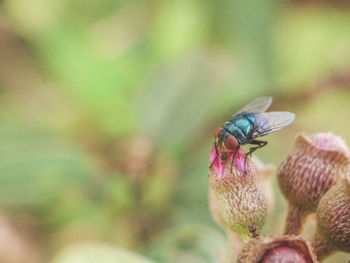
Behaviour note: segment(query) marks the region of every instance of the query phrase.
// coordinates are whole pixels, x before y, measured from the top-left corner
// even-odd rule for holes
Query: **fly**
[[[270,106],[272,102],[272,97],[262,97],[256,99],[245,106],[232,116],[223,126],[218,128],[215,133],[215,142],[214,144],[216,153],[216,157],[210,165],[210,168],[219,156],[219,152],[224,153],[235,151],[232,158],[231,171],[232,172],[233,161],[241,145],[249,144],[254,146],[250,148],[248,153],[245,154],[244,169],[244,173],[246,173],[246,158],[258,149],[264,147],[268,141],[258,140],[256,138],[264,136],[268,134],[279,130],[289,125],[294,121],[295,115],[294,113],[286,112],[265,112]]]

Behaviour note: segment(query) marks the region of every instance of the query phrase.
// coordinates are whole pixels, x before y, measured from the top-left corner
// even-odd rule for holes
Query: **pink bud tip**
[[[349,150],[345,142],[340,137],[336,136],[329,132],[330,133],[318,133],[310,136],[310,138],[314,144],[316,144],[319,148],[327,150],[343,152],[346,156],[350,156]]]
[[[210,157],[210,163],[212,163],[214,159],[216,161],[212,164],[217,173],[224,176],[224,172],[227,166],[227,165],[231,165],[231,162],[226,161],[231,158],[235,152],[235,151],[236,150],[225,153],[227,156],[226,160],[224,162],[221,158],[223,154],[224,153],[218,152],[218,156],[216,159],[216,153],[215,146],[214,146],[211,152]],[[244,170],[244,166],[245,154],[244,149],[240,148],[237,153],[234,161],[233,168],[239,170],[237,171],[243,172]]]

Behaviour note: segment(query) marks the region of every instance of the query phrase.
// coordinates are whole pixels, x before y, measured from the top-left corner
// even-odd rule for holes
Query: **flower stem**
[[[244,245],[244,244],[240,235],[230,230],[228,230],[226,231],[229,242],[230,248],[230,261],[228,262],[236,262],[238,256],[242,249]]]
[[[284,233],[286,235],[297,235],[301,233],[303,224],[304,224],[306,217],[308,213],[302,208],[299,206],[295,204],[291,203],[290,205],[289,203],[289,208],[285,226]]]
[[[332,254],[336,251],[335,248],[334,248],[318,233],[316,233],[311,244],[314,249],[314,252],[318,260],[321,261]]]

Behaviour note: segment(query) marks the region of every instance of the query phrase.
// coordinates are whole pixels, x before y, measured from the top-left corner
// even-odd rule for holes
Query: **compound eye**
[[[225,147],[229,150],[234,150],[236,149],[238,145],[237,141],[234,136],[230,135],[226,138],[226,139],[224,143]]]
[[[220,133],[223,128],[222,127],[218,127],[220,128],[217,128],[214,134],[215,138],[217,138],[219,133]]]

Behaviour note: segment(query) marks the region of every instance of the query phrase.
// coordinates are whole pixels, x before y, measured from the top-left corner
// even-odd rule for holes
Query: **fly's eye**
[[[237,141],[234,136],[231,135],[227,137],[224,143],[225,147],[229,150],[234,150],[236,149],[238,145]]]
[[[220,128],[217,128],[214,134],[215,138],[219,137],[218,136],[218,135],[222,129],[222,127],[218,127]]]

